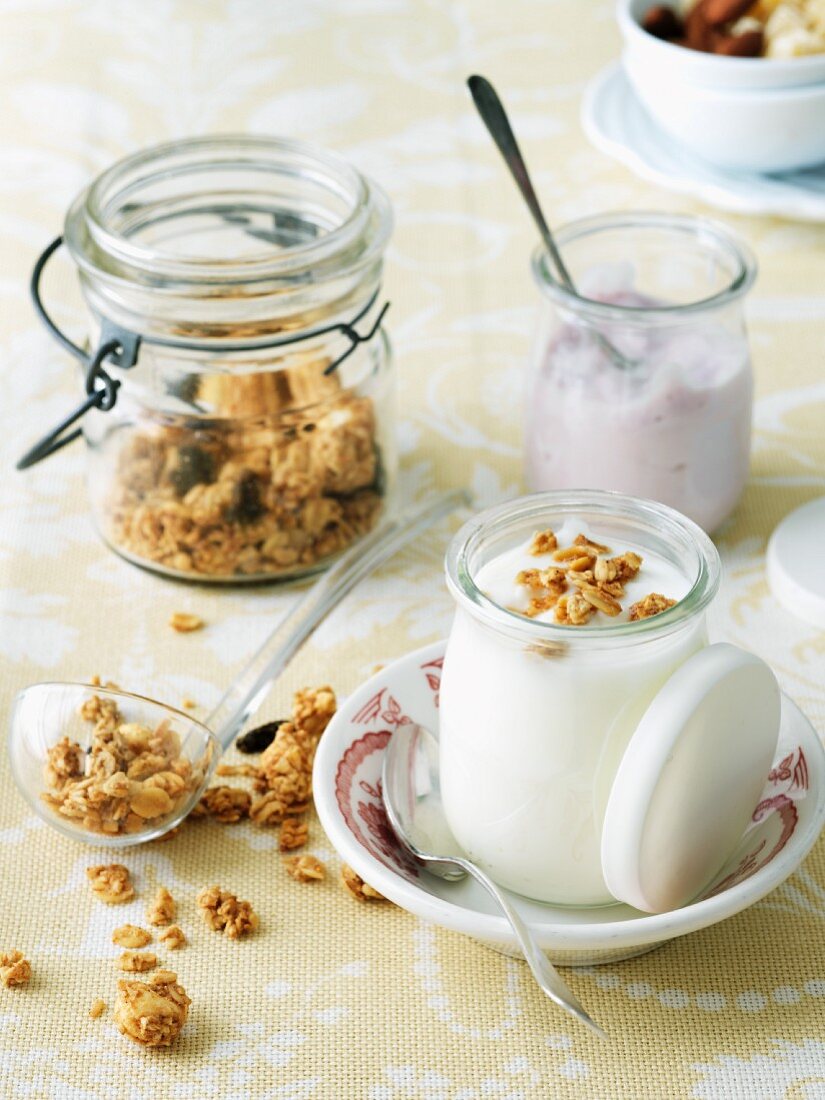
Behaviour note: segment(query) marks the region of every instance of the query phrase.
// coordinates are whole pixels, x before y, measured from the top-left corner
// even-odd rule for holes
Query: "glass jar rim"
[[[531,267],[535,281],[541,291],[560,305],[596,320],[635,324],[672,323],[691,318],[695,314],[721,308],[745,294],[754,283],[757,272],[757,261],[751,249],[743,240],[724,225],[712,219],[686,214],[670,214],[653,211],[629,211],[604,213],[575,220],[562,226],[554,235],[560,252],[566,244],[609,230],[635,230],[649,228],[681,232],[709,245],[717,252],[723,252],[734,262],[735,272],[725,287],[707,297],[682,304],[657,306],[633,306],[602,302],[571,291],[554,275],[547,251],[542,244],[537,245],[531,256]]]
[[[198,285],[217,283],[240,284],[294,280],[308,270],[340,260],[339,274],[370,266],[385,249],[392,227],[391,203],[382,189],[339,155],[312,144],[292,139],[239,134],[226,134],[162,143],[145,148],[114,163],[82,190],[71,205],[65,220],[65,240],[76,263],[87,276],[130,288],[137,281],[95,261],[85,239],[133,275],[161,275],[171,280]],[[110,228],[107,205],[152,180],[184,175],[189,172],[233,167],[252,168],[256,163],[295,175],[302,164],[317,182],[325,183],[347,197],[350,208],[339,224],[310,241],[279,248],[276,252],[257,252],[232,260],[205,257],[184,257],[138,243]]]
[[[670,507],[657,502],[606,490],[555,490],[525,495],[486,509],[464,524],[452,539],[445,558],[447,584],[458,605],[488,625],[539,644],[577,644],[583,649],[594,649],[617,644],[625,645],[669,635],[703,612],[714,598],[719,588],[721,567],[718,551],[710,538],[697,524]],[[634,621],[612,622],[584,627],[530,619],[495,602],[477,586],[468,560],[481,541],[515,523],[535,519],[535,530],[546,524],[547,511],[565,510],[572,515],[583,513],[639,520],[658,532],[664,531],[691,544],[697,554],[698,568],[689,592],[672,607],[654,616]]]

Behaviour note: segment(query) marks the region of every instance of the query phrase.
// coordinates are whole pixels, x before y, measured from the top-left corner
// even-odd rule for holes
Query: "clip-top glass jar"
[[[538,493],[488,509],[465,525],[453,539],[446,558],[447,583],[457,605],[441,675],[439,732],[441,793],[450,828],[465,851],[500,884],[524,896],[557,905],[594,906],[615,902],[604,881],[600,853],[602,825],[611,788],[625,750],[649,704],[676,669],[707,644],[706,610],[718,591],[721,564],[715,546],[698,526],[666,506],[607,492]],[[516,578],[511,553],[528,545],[537,531],[557,532],[561,548],[579,531],[608,543],[614,552],[634,550],[642,557],[636,587],[678,597],[674,607],[635,621],[604,616],[579,626],[528,617],[497,595],[502,579],[496,567],[504,566],[504,593],[530,578]],[[551,555],[526,557],[538,570],[555,561]],[[607,554],[609,547],[589,543]]]
[[[380,279],[392,219],[388,198],[372,182],[334,154],[291,140],[222,136],[160,145],[124,159],[99,176],[75,201],[66,218],[65,241],[78,266],[83,291],[94,321],[93,342],[118,394],[114,409],[95,399],[95,371],[86,378],[94,405],[82,424],[89,449],[89,489],[96,523],[108,544],[131,561],[177,577],[207,581],[276,579],[316,570],[375,524],[393,484],[396,464],[394,382],[389,341],[381,325]]]
[[[749,467],[753,382],[743,310],[744,297],[755,280],[756,264],[748,248],[724,227],[708,220],[687,216],[632,212],[585,218],[563,227],[555,236],[576,288],[574,293],[554,271],[545,249],[535,250],[532,271],[544,298],[527,389],[525,440],[527,484],[531,490],[586,488],[613,490],[660,501],[680,511],[708,531],[714,531],[732,512],[746,483]]]

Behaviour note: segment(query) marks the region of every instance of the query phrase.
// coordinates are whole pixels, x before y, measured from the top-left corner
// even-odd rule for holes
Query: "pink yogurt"
[[[635,364],[629,371],[617,367],[593,339],[591,329],[565,321],[539,349],[527,396],[526,427],[526,477],[531,490],[590,488],[612,490],[656,500],[677,509],[709,532],[717,528],[733,511],[748,477],[753,388],[752,371],[744,328],[727,327],[708,312],[692,319],[672,324],[616,323],[600,324],[600,331]],[[612,289],[609,293],[587,295],[610,304],[639,307],[663,305],[629,290]]]

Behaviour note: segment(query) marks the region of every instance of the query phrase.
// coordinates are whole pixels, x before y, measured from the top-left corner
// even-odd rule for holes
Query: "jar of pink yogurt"
[[[538,248],[531,262],[543,303],[527,389],[525,445],[527,483],[531,490],[586,488],[614,490],[664,503],[688,516],[707,531],[714,531],[732,512],[748,479],[753,381],[743,309],[744,297],[756,277],[756,262],[750,250],[727,229],[709,220],[687,216],[635,212],[586,218],[565,226],[555,236],[578,292],[573,294],[560,282],[545,250]]]

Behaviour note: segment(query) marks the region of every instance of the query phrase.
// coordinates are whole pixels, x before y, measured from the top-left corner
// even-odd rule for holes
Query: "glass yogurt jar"
[[[711,532],[731,514],[748,479],[753,381],[742,303],[756,276],[755,260],[747,247],[724,227],[697,217],[630,212],[582,219],[559,230],[557,240],[578,292],[573,294],[557,277],[543,248],[534,253],[532,267],[543,301],[527,387],[525,440],[527,483],[531,490],[563,489],[573,486],[613,490],[660,501],[683,513]]]
[[[458,605],[444,660],[440,699],[440,767],[444,809],[453,832],[466,853],[502,885],[522,895],[556,905],[595,906],[614,902],[603,877],[600,853],[602,824],[611,787],[626,747],[648,705],[673,672],[707,644],[706,612],[719,587],[720,562],[712,542],[697,525],[662,504],[601,491],[539,493],[489,509],[466,524],[453,540],[446,559],[447,582]]]
[[[79,195],[66,216],[65,242],[77,267],[92,323],[88,351],[51,329],[81,363],[92,405],[83,418],[92,509],[98,528],[113,549],[134,562],[172,576],[203,581],[259,580],[293,576],[317,570],[376,523],[392,489],[396,464],[394,374],[380,293],[383,258],[392,223],[389,201],[379,188],[342,159],[321,149],[288,140],[239,136],[189,140],[150,148],[114,164]]]

